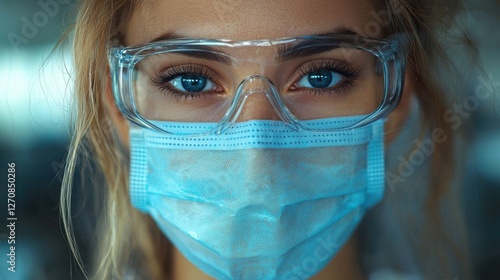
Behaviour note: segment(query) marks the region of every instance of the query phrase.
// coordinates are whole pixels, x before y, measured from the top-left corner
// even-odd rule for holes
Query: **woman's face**
[[[162,1],[154,0],[145,0],[135,8],[123,32],[123,44],[127,46],[141,44],[175,35],[177,37],[241,40],[271,39],[312,34],[333,33],[346,30],[367,37],[382,37],[382,23],[377,21],[376,11],[371,1],[359,0],[257,0],[250,1],[234,0],[166,0]],[[407,76],[405,91],[401,104],[390,116],[386,128],[398,127],[406,114],[410,90]],[[120,123],[120,134],[126,138],[126,127],[124,119],[116,115],[112,117]],[[259,110],[269,110],[270,106],[259,106]],[[250,104],[245,106],[246,110],[253,111],[257,108],[249,108]]]
[[[292,37],[304,35],[343,32],[356,33],[365,37],[376,37],[381,38],[383,34],[375,34],[372,24],[377,23],[376,11],[371,1],[361,0],[254,0],[250,1],[234,0],[144,0],[133,12],[122,33],[122,44],[126,46],[144,44],[151,41],[173,37],[219,39],[242,40],[272,39],[286,37]],[[396,110],[391,113],[389,122],[385,126],[387,131],[400,126],[406,114],[408,105],[408,98],[411,88],[405,88],[402,101]],[[112,115],[119,128],[123,140],[128,138],[126,122],[116,109]],[[245,103],[245,110],[253,112],[255,116],[263,114],[257,111],[273,110],[272,106],[261,106],[257,103]],[[247,73],[260,70],[256,68],[243,70]],[[108,104],[112,104],[111,95],[108,91]],[[251,63],[244,67],[257,67]],[[390,136],[385,139],[390,141]],[[383,30],[381,26],[377,30]]]

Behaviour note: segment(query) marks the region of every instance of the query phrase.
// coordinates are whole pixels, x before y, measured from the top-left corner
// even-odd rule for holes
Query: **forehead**
[[[124,45],[132,45],[145,43],[166,33],[173,33],[185,37],[243,40],[265,39],[331,32],[338,29],[350,29],[362,35],[373,14],[374,8],[369,0],[240,0],[144,0],[132,13],[131,17],[124,31]]]

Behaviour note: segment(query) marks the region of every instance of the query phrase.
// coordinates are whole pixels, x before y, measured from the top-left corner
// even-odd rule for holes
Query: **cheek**
[[[396,109],[388,115],[388,120],[385,126],[385,144],[391,143],[398,134],[398,132],[402,126],[403,126],[410,111],[410,101],[413,93],[414,85],[414,77],[411,73],[407,72],[405,78],[405,84],[401,100]]]

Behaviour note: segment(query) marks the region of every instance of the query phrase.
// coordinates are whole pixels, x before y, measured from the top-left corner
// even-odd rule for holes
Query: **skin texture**
[[[356,31],[366,37],[363,31],[372,18],[369,13],[374,10],[370,2],[359,0],[316,0],[312,1],[298,0],[256,0],[252,1],[232,0],[217,1],[213,0],[176,0],[162,1],[146,0],[133,12],[122,35],[122,43],[127,46],[146,43],[164,34],[173,32],[184,37],[213,38],[223,38],[237,40],[269,39],[329,32],[339,28],[348,28]],[[355,240],[353,237],[335,257],[327,267],[312,279],[364,279],[359,266]],[[412,88],[412,74],[407,74],[403,98],[397,109],[392,112],[386,125],[386,143],[390,142],[396,134],[397,128],[401,127],[408,111],[410,95]],[[173,260],[173,279],[211,279],[200,271],[175,250]],[[116,108],[109,86],[104,101],[109,115],[116,127],[124,146],[128,147],[128,124]],[[247,102],[243,110],[246,118],[269,116],[273,115],[272,108],[264,96],[251,102]],[[259,72],[260,68],[246,69],[242,72],[242,79],[246,75]]]

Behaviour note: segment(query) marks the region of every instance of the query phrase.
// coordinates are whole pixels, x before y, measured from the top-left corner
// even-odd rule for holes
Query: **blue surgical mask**
[[[131,159],[130,194],[133,205],[153,217],[159,227],[183,255],[204,272],[218,279],[306,279],[318,273],[333,257],[349,238],[368,209],[380,200],[383,194],[384,176],[383,119],[356,129],[333,132],[296,132],[280,121],[252,120],[235,124],[223,134],[186,137],[162,134],[135,127],[130,129]],[[194,126],[211,125],[202,123],[195,124],[156,122],[157,126],[167,129],[192,130]],[[352,122],[352,116],[308,121],[320,129],[324,124]]]

